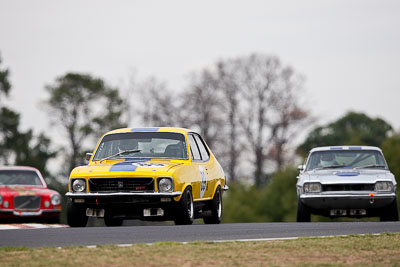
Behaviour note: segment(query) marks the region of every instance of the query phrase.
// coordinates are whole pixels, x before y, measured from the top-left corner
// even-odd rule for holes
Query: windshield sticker
[[[199,166],[200,176],[201,181],[200,190],[200,198],[203,198],[205,192],[207,187],[207,179],[206,174],[202,166]]]
[[[160,129],[158,128],[131,128],[131,132],[156,132]]]
[[[139,167],[164,167],[169,165],[158,163],[146,162],[144,163],[132,163],[132,165]]]

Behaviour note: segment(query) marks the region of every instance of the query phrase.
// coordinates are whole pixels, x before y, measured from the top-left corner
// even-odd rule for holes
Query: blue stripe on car
[[[146,162],[152,160],[149,158],[139,158],[137,159],[126,159],[125,161],[119,162],[111,166],[110,170],[109,170],[110,172],[121,171],[136,171],[137,165],[131,163]]]
[[[363,148],[359,146],[352,146],[348,148],[351,150],[360,150]]]
[[[160,129],[158,128],[131,128],[131,132],[156,132]]]
[[[357,176],[361,174],[357,172],[339,172],[335,174],[337,175],[335,176]]]
[[[330,147],[331,150],[341,150],[344,148],[340,147]]]

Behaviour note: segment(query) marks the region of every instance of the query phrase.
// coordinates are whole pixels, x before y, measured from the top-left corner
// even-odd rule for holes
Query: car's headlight
[[[174,189],[174,184],[172,178],[168,177],[160,177],[162,178],[158,178],[158,192],[172,192]]]
[[[381,192],[384,191],[388,192],[389,191],[393,191],[393,183],[389,181],[379,181],[381,182],[376,182],[375,185],[375,191]]]
[[[82,179],[75,179],[71,181],[73,182],[72,183],[71,185],[72,191],[77,192],[83,192],[86,188],[86,180]]]
[[[304,192],[307,193],[314,193],[321,192],[321,184],[317,182],[312,182],[310,183],[305,183],[303,187]]]
[[[51,196],[51,202],[53,206],[56,206],[61,204],[61,196],[57,194],[55,194]]]
[[[0,206],[2,204],[3,200],[2,196],[0,194]]]

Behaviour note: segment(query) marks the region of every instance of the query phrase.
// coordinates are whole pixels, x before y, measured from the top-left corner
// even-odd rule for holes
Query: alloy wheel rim
[[[193,203],[192,198],[190,192],[186,193],[188,194],[187,200],[188,214],[190,218],[193,218]]]
[[[219,192],[218,193],[218,199],[217,208],[218,218],[221,218],[222,216],[222,205],[221,196]]]

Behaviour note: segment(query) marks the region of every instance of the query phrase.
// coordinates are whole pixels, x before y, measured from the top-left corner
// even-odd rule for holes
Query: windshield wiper
[[[340,168],[346,167],[346,165],[329,165],[331,166],[327,166],[316,168],[315,170],[329,169]]]
[[[385,165],[377,164],[370,164],[372,165],[367,165],[363,166],[355,167],[355,169],[366,168],[386,168],[386,167]]]
[[[100,160],[100,163],[105,160],[121,155],[126,154],[133,153],[137,153],[142,151],[139,149],[135,149],[137,150],[127,150],[119,152],[110,156],[104,158]]]

